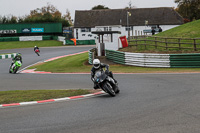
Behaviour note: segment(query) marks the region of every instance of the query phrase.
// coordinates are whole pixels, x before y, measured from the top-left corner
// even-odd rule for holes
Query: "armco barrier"
[[[76,43],[76,45],[95,45],[95,40],[77,40]],[[66,44],[69,45],[74,45],[74,42],[71,40],[66,40]]]
[[[125,64],[125,54],[126,53],[117,51],[111,50],[106,50],[106,58],[116,63],[121,64]]]
[[[88,54],[89,55],[88,62],[89,64],[93,64],[93,59],[95,59],[96,55],[96,48],[94,48],[90,50],[89,49]]]
[[[63,41],[64,39],[67,45],[74,45],[74,42],[71,40],[65,40],[65,38],[66,37],[63,37],[59,36],[61,37],[56,36],[52,36],[51,35],[47,36],[28,36],[12,37],[0,37],[0,42],[16,41],[31,41],[46,40],[54,40]],[[79,45],[94,45],[96,44],[95,41],[96,40],[77,40],[76,44]]]
[[[192,67],[200,68],[200,54],[161,54],[143,53],[136,53],[122,52],[111,50],[106,50],[106,58],[116,63],[121,64],[137,66],[146,67],[167,67],[180,68],[186,67],[194,68]]]
[[[0,55],[0,59],[12,58],[17,55],[15,54],[17,53],[14,53],[10,54],[4,54]]]
[[[124,64],[137,66],[148,67],[170,67],[170,65],[169,54],[159,54],[143,53],[131,53],[125,52],[125,61],[126,63]]]
[[[175,68],[181,67],[179,68],[186,67],[191,67],[196,68],[194,67],[199,68],[200,66],[200,55],[199,53],[196,53],[192,54],[170,54],[170,66],[173,67],[177,67]]]
[[[0,42],[15,41],[19,41],[19,37],[0,37]]]

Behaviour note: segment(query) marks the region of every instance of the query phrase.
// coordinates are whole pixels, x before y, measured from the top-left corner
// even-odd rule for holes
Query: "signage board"
[[[30,33],[31,32],[31,28],[23,28],[22,31],[22,33]]]
[[[13,34],[17,33],[17,30],[0,30],[0,34]]]
[[[39,33],[44,32],[44,28],[31,28],[31,32],[34,33]]]

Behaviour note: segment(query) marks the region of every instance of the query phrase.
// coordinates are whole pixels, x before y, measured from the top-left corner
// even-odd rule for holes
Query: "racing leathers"
[[[11,67],[12,66],[13,69],[15,66],[16,65],[12,65],[17,61],[20,61],[22,64],[22,56],[18,54],[12,59]]]
[[[34,47],[34,52],[38,49],[39,51],[39,47]]]
[[[111,73],[109,70],[109,65],[102,63],[100,63],[100,67],[97,69],[93,67],[92,66],[91,73],[91,80],[93,81],[94,76],[96,71],[99,70],[104,69],[102,68],[106,68],[106,72],[105,70],[106,75],[111,76],[109,77],[113,78],[113,79],[117,84],[117,82],[113,77],[112,71]],[[97,83],[94,82],[94,88],[93,86],[94,89],[98,89],[98,87]]]

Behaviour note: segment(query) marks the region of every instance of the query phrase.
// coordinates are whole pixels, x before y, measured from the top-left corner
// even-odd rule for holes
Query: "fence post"
[[[180,38],[178,38],[179,50],[181,50],[181,47]]]
[[[146,50],[146,38],[144,38],[144,42],[145,48]]]
[[[157,37],[155,37],[155,47],[157,50]]]
[[[136,50],[137,48],[137,36],[136,38]]]
[[[196,39],[194,39],[194,51],[196,51],[197,50],[196,45]]]
[[[165,38],[166,48],[167,51],[168,49],[168,47],[167,38]]]

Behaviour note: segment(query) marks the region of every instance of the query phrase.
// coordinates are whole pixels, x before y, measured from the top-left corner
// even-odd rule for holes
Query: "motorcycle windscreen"
[[[16,61],[15,65],[16,63],[16,66],[21,66],[23,64],[19,61]]]
[[[97,82],[101,82],[105,80],[106,76],[104,71],[97,71],[95,74],[95,81]]]

